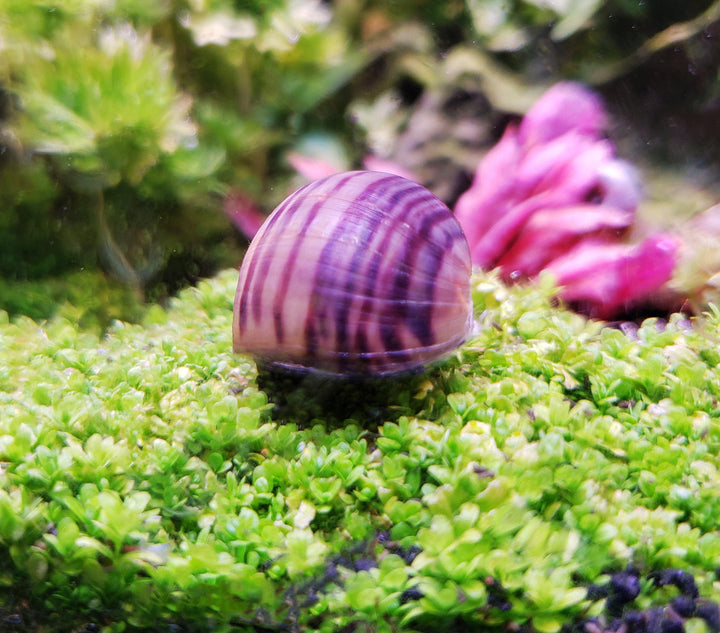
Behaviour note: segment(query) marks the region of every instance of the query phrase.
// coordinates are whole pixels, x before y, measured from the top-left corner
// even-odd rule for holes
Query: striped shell
[[[472,320],[470,289],[471,260],[468,245],[457,221],[446,206],[425,188],[401,177],[384,173],[356,171],[338,174],[317,180],[293,193],[270,214],[250,245],[241,267],[234,306],[233,343],[235,352],[246,352],[273,366],[351,376],[385,375],[411,371],[447,355],[467,338]]]

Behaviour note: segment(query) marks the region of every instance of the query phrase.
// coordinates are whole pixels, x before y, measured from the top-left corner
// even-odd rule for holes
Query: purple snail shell
[[[283,201],[265,221],[249,247],[242,264],[234,303],[233,346],[235,353],[248,353],[271,367],[356,377],[380,376],[415,371],[446,356],[467,339],[472,323],[472,302],[470,292],[471,262],[469,248],[460,226],[446,205],[422,186],[398,176],[380,172],[356,171],[332,175],[304,186]]]

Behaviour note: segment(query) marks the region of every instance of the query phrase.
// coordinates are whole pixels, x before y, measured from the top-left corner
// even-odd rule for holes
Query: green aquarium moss
[[[232,300],[237,273],[230,271],[183,292],[168,308],[150,307],[141,326],[115,323],[101,339],[61,315],[41,324],[24,317],[0,319],[0,629],[12,631],[261,631],[380,632],[601,630],[622,625],[633,631],[715,630],[718,619],[720,544],[720,420],[720,312],[690,322],[679,317],[645,321],[637,329],[605,327],[552,304],[550,286],[507,290],[492,275],[475,278],[477,336],[447,361],[425,373],[392,381],[359,383],[258,374],[254,361],[231,353]]]

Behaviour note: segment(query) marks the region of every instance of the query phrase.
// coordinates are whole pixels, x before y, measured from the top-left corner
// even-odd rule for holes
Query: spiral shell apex
[[[416,370],[449,354],[467,338],[473,320],[470,287],[471,260],[468,245],[457,221],[443,203],[422,186],[401,177],[385,173],[357,171],[337,174],[312,182],[289,196],[267,219],[251,243],[241,266],[234,307],[233,342],[234,351],[248,353],[265,363],[284,368],[360,377],[401,373]]]

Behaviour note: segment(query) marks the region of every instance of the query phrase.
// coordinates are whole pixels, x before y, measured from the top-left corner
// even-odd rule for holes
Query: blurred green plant
[[[161,295],[222,264],[236,263],[241,252],[220,209],[221,198],[233,187],[240,187],[261,200],[268,180],[275,180],[278,171],[269,156],[317,120],[311,109],[337,91],[362,65],[367,54],[352,48],[326,6],[317,0],[259,3],[238,8],[231,2],[158,3],[122,2],[7,1],[0,8],[2,110],[4,154],[0,174],[10,185],[4,189],[0,224],[0,276],[18,280],[61,275],[70,269],[102,267],[140,293],[152,286]],[[177,281],[174,261],[186,269]]]

